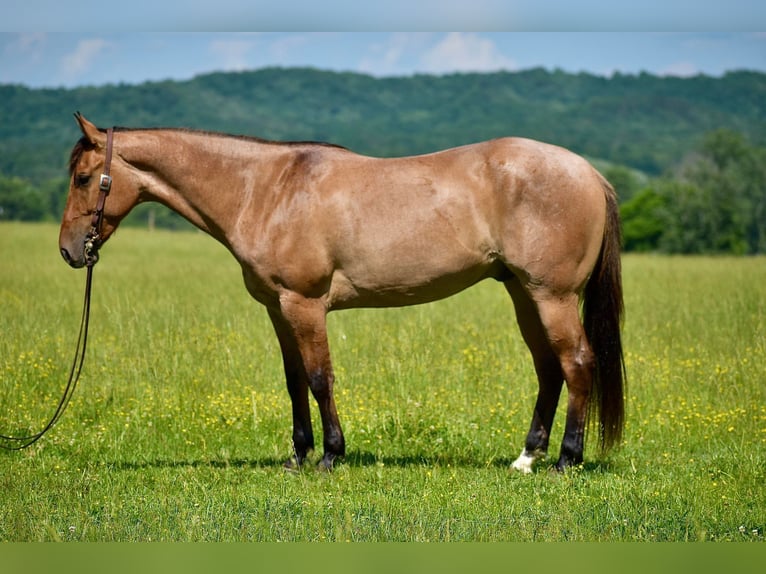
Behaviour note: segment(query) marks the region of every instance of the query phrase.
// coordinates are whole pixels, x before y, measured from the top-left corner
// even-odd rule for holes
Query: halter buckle
[[[112,176],[105,174],[101,174],[99,182],[99,189],[106,194],[108,194],[111,188],[112,180]]]

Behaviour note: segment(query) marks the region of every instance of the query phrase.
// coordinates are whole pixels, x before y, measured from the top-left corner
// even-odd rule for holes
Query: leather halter
[[[84,249],[84,255],[87,267],[92,267],[98,260],[98,250],[102,243],[100,239],[101,225],[102,225],[105,201],[111,189],[112,180],[110,173],[113,143],[113,128],[108,128],[106,132],[107,137],[104,170],[99,179],[99,194],[95,210],[92,217],[91,223],[91,227],[86,237]]]
[[[110,172],[112,153],[113,128],[109,128],[106,133],[107,137],[104,170],[99,179],[99,194],[95,210],[92,217],[91,227],[85,239],[84,254],[87,270],[85,293],[83,309],[75,355],[64,392],[52,417],[42,430],[34,434],[23,436],[13,436],[0,434],[0,448],[7,450],[20,450],[28,447],[36,442],[57,423],[67,407],[79,381],[83,366],[86,352],[89,322],[93,266],[98,260],[98,250],[102,243],[100,234],[103,217],[105,200],[110,191],[112,180]]]

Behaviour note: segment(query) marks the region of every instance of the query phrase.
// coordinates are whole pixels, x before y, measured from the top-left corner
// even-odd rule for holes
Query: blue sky
[[[378,76],[475,71],[518,70],[539,66],[573,72],[583,71],[608,76],[615,72],[634,73],[645,71],[662,75],[690,76],[699,73],[718,75],[730,70],[748,69],[766,72],[766,33],[744,32],[631,33],[577,32],[435,32],[249,33],[147,33],[130,32],[116,33],[0,33],[0,83],[15,83],[35,87],[68,87],[114,83],[137,83],[167,79],[181,80],[212,71],[235,71],[272,66],[311,66],[323,69],[360,72]]]
[[[142,0],[116,4],[81,0],[76,5],[55,0],[27,0],[6,13],[0,27],[0,82],[39,87],[68,87],[190,78],[201,73],[255,69],[267,66],[310,66],[322,69],[359,72],[382,76],[473,71],[518,70],[539,66],[608,76],[616,72],[687,76],[702,73],[716,76],[737,68],[766,72],[766,4],[761,0],[731,0],[725,4],[695,0],[645,0],[638,6],[590,1],[540,0],[390,0],[386,3],[334,0],[274,3],[257,0],[219,0],[214,3],[193,0],[173,3]]]

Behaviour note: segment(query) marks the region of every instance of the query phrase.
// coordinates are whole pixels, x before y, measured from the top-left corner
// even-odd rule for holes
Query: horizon
[[[523,74],[540,70],[548,74],[561,73],[570,76],[582,75],[611,80],[617,77],[637,78],[644,76],[660,79],[690,80],[697,78],[723,79],[728,76],[739,74],[749,74],[766,75],[766,71],[743,68],[726,70],[718,74],[700,72],[690,75],[679,75],[656,73],[646,71],[624,72],[617,70],[607,75],[586,71],[570,71],[540,65],[522,69],[510,70],[435,72],[415,72],[396,75],[378,76],[374,74],[360,71],[325,69],[309,65],[282,66],[278,65],[268,65],[258,68],[235,70],[217,70],[202,72],[187,78],[150,79],[136,82],[124,82],[96,84],[83,84],[72,86],[30,86],[19,83],[0,83],[0,87],[18,87],[32,91],[72,91],[121,87],[137,87],[170,82],[180,84],[191,82],[197,79],[217,75],[254,74],[271,70],[301,71],[301,70],[340,75],[348,74],[362,76],[377,80],[392,80],[422,77],[442,78],[452,76],[489,75],[502,74]]]
[[[338,73],[355,73],[381,78],[500,72],[523,72],[540,68],[550,72],[581,73],[608,78],[618,75],[635,76],[644,73],[661,77],[692,77],[702,75],[717,78],[739,70],[766,74],[766,32],[628,32],[403,32],[172,33],[121,33],[105,35],[82,33],[0,33],[0,85],[19,85],[32,89],[62,89],[155,83],[169,80],[179,82],[218,72],[250,72],[273,68],[305,68]]]

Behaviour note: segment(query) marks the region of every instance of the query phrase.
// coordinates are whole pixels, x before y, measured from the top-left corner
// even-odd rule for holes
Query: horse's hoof
[[[544,451],[535,451],[530,454],[524,449],[516,460],[511,464],[511,470],[520,472],[523,474],[529,474],[533,472],[533,468],[538,461],[539,460],[545,458],[546,454]]]
[[[533,461],[525,460],[520,457],[520,458],[513,462],[510,468],[510,470],[515,472],[519,472],[523,474],[532,474],[532,465]]]
[[[325,454],[321,460],[317,464],[317,470],[321,472],[332,472],[334,463],[336,456],[329,454]]]
[[[557,473],[562,474],[575,470],[582,469],[583,464],[581,460],[573,459],[575,460],[568,459],[561,457],[553,468]]]
[[[295,456],[290,457],[284,464],[283,469],[288,472],[300,472],[302,464],[302,460]]]

